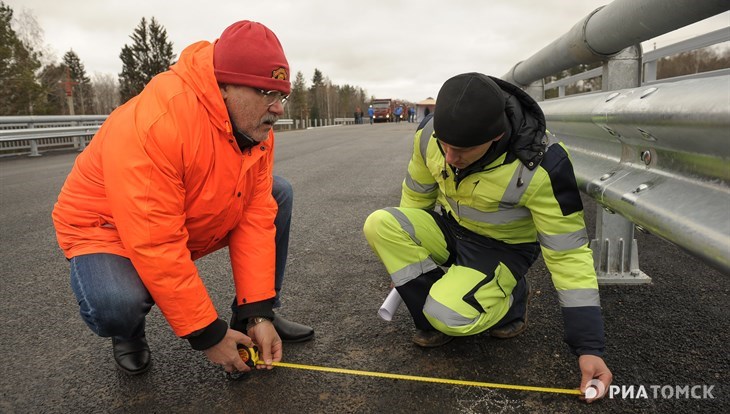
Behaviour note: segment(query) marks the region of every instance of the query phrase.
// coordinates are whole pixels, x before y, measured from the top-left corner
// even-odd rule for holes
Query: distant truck
[[[394,117],[393,113],[394,111],[395,105],[392,99],[373,99],[371,102],[374,112],[373,118],[375,122],[390,122],[394,121]]]

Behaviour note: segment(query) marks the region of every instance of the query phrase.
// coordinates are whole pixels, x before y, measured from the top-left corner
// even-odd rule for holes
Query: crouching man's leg
[[[145,337],[145,317],[155,303],[129,259],[112,254],[87,254],[70,258],[70,280],[72,289],[77,299],[80,315],[89,328],[100,337],[112,337],[113,356],[115,363],[120,370],[132,376],[146,372],[151,367],[151,353]]]
[[[424,305],[423,312],[430,324],[438,330],[450,336],[467,336],[481,333],[498,323],[508,312],[515,300],[512,294],[517,282],[508,268],[500,263],[491,273],[485,273],[476,269],[459,265],[452,265],[446,274],[433,285],[429,292]]]
[[[502,338],[515,336],[524,331],[529,288],[524,275],[537,257],[538,249],[536,244],[509,246],[462,229],[455,230],[452,223],[436,214],[416,209],[390,208],[374,212],[366,221],[364,231],[370,245],[385,265],[398,291],[413,317],[418,332],[413,339],[418,346],[431,347],[443,345],[456,336],[474,335],[489,330],[492,335]],[[444,273],[440,266],[448,266],[448,272]]]
[[[526,278],[523,277],[518,280],[518,283],[512,293],[513,302],[508,311],[502,319],[489,330],[490,336],[502,339],[508,339],[519,335],[525,331],[527,327],[527,307],[532,296],[533,292]]]
[[[431,324],[440,331],[453,336],[472,335],[489,330],[490,335],[499,338],[509,338],[519,335],[526,329],[527,307],[531,292],[525,276],[528,270],[539,254],[539,246],[535,243],[528,243],[511,245],[474,233],[462,228],[451,228],[447,231],[459,233],[454,262],[443,278],[434,284],[424,306],[424,313]]]
[[[293,205],[293,192],[291,184],[285,179],[279,176],[274,176],[272,194],[276,201],[278,206],[277,214],[275,219],[276,235],[275,239],[276,243],[276,259],[275,282],[276,297],[274,303],[274,308],[281,307],[280,296],[280,292],[282,287],[288,254],[289,238]],[[277,332],[283,342],[301,342],[309,340],[314,337],[314,330],[312,327],[295,322],[284,318],[277,313],[273,322]]]
[[[439,265],[447,263],[449,256],[446,239],[432,214],[423,210],[407,208],[388,208],[372,213],[365,222],[364,232],[370,246],[384,264],[395,286],[413,318],[417,331],[413,341],[422,346],[437,346],[445,344],[453,338],[434,329],[422,310],[431,288],[444,274]]]

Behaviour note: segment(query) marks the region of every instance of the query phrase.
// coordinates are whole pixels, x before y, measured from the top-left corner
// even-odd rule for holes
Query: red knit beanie
[[[215,42],[213,63],[215,76],[219,83],[242,85],[267,90],[276,90],[286,94],[290,93],[291,88],[288,63],[279,40],[273,32],[260,23],[245,20],[234,23],[223,31],[219,39]]]

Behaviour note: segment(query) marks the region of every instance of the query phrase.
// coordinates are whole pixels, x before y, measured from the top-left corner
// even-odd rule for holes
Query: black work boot
[[[142,337],[131,339],[124,339],[116,337],[112,337],[113,355],[117,368],[129,375],[138,375],[148,371],[152,364],[151,353],[146,339],[143,335]]]
[[[417,345],[421,347],[429,348],[438,347],[446,344],[452,341],[454,337],[445,334],[437,330],[425,330],[417,329],[416,333],[411,340]]]
[[[528,292],[522,294],[509,310],[503,319],[503,322],[498,323],[496,328],[493,328],[488,331],[490,336],[501,339],[507,339],[515,337],[523,333],[527,328],[527,309],[533,293],[533,291],[527,279],[523,279],[525,285],[524,289]]]

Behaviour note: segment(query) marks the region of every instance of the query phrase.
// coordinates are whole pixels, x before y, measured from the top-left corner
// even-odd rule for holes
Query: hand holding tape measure
[[[237,347],[239,355],[241,359],[246,365],[252,369],[256,367],[259,362],[258,353],[258,349],[256,346],[252,347],[248,347],[239,343]],[[227,377],[232,380],[238,380],[244,378],[248,372],[240,371],[234,372],[226,372]]]

